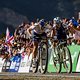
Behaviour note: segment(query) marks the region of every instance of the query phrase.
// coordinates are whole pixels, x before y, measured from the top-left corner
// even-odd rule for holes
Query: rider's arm
[[[51,31],[51,37],[57,36],[56,35],[56,31],[54,27]]]
[[[34,27],[35,26],[31,26],[27,29],[27,33],[30,35],[28,36],[31,36],[31,32]]]

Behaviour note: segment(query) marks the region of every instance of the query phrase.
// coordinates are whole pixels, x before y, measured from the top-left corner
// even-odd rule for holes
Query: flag
[[[12,35],[11,37],[10,34],[8,27],[7,26],[6,33],[6,41],[5,42],[11,45],[12,45],[12,44],[14,40],[14,36]]]
[[[8,28],[7,26],[6,33],[6,41],[9,39],[10,35],[10,33]]]
[[[14,41],[14,36],[13,35],[10,37],[9,38],[6,42],[11,45],[12,45],[12,44]]]

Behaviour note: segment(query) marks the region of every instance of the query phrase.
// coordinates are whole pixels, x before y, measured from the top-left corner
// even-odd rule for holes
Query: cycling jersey
[[[31,26],[33,32],[37,33],[38,34],[43,34],[41,33],[45,32],[44,28],[42,28],[39,24],[37,25]]]
[[[61,25],[57,30],[57,38],[58,40],[67,39],[67,35],[66,34],[65,28]]]
[[[39,42],[42,36],[43,37],[45,38],[46,37],[46,33],[44,31],[42,34],[38,34],[34,32],[33,33],[33,39],[31,40],[36,41],[38,41]]]
[[[40,38],[44,36],[45,38],[46,36],[45,29],[43,28],[38,24],[34,25],[33,24],[30,28],[32,29],[32,37],[33,39],[31,40],[35,41],[39,41]]]

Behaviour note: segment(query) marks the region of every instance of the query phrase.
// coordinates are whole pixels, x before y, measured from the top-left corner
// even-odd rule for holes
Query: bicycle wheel
[[[40,58],[40,69],[39,69],[42,74],[46,73],[48,64],[48,48],[47,43],[43,42],[41,42],[39,49],[40,53],[39,58],[40,56],[39,60]]]
[[[70,52],[71,51],[67,48],[69,47],[64,47],[63,50],[64,51],[63,58],[63,65],[66,70],[67,73],[71,73],[72,71],[72,60]]]
[[[59,50],[56,46],[56,48],[52,48],[51,54],[53,55],[53,66],[56,72],[59,73],[61,72],[61,66],[60,59]]]
[[[39,59],[40,58],[39,55],[39,51],[38,49],[36,59],[36,63],[35,67],[32,67],[32,72],[35,73],[38,71]]]

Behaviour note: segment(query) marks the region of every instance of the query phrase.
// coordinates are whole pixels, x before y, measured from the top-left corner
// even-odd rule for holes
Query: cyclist
[[[54,48],[57,44],[57,40],[60,42],[66,39],[67,39],[67,34],[65,29],[62,24],[61,20],[58,16],[57,18],[54,18],[53,22],[54,20],[53,26],[54,30],[55,30],[53,34],[54,34],[53,37],[54,38],[56,42],[53,42],[53,46]]]
[[[32,63],[32,67],[35,67],[36,65],[36,58],[37,52],[38,44],[40,37],[44,37],[42,36],[46,37],[45,28],[45,21],[46,20],[42,19],[40,21],[34,24],[33,22],[32,24],[27,30],[28,34],[32,37],[33,45],[33,49],[32,53],[33,57],[32,61],[34,61]],[[31,33],[32,31],[32,35]]]
[[[57,26],[56,24],[56,29],[57,39],[60,41],[68,38],[67,37],[66,31],[60,19],[57,19],[56,22]]]

